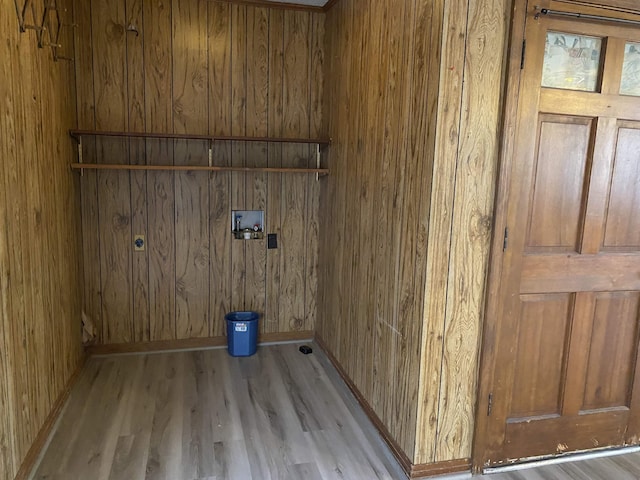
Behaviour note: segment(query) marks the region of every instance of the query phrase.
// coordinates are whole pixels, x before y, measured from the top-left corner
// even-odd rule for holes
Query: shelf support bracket
[[[208,166],[211,167],[212,167],[213,159],[213,141],[210,139],[209,138],[208,145]]]
[[[77,145],[78,151],[78,163],[82,164],[83,162],[83,153],[82,138],[81,136],[77,138],[78,140],[78,147]],[[80,174],[82,177],[84,174],[84,169],[81,169]]]
[[[316,144],[316,168],[319,169],[320,169],[321,161],[320,144]],[[319,181],[319,172],[316,172],[316,181]]]

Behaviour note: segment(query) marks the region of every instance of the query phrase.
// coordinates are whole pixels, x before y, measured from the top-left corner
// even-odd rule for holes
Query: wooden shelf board
[[[70,130],[69,133],[74,139],[78,140],[83,136],[103,136],[116,137],[139,138],[145,138],[195,140],[220,141],[240,141],[274,143],[295,143],[318,144],[324,146],[329,145],[331,140],[327,138],[290,138],[268,137],[230,136],[184,134],[160,133],[130,132],[108,131],[75,130]]]
[[[204,171],[237,172],[292,173],[309,173],[323,175],[327,175],[330,173],[329,169],[317,168],[288,168],[284,167],[280,168],[262,167],[235,167],[213,166],[166,165],[137,165],[115,164],[102,164],[72,163],[71,168],[75,170],[93,169],[94,170],[113,170],[172,171]]]

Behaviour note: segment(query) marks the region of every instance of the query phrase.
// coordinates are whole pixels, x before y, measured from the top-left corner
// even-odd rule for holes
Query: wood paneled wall
[[[0,2],[0,29],[2,36],[0,49],[0,157],[0,478],[13,479],[39,431],[81,360],[81,270],[79,188],[77,176],[68,167],[74,157],[74,146],[67,133],[75,124],[75,101],[73,64],[63,61],[55,63],[48,48],[38,49],[34,31],[20,32],[13,2]],[[72,38],[65,34],[61,41],[66,48],[63,54],[72,55]],[[43,2],[33,2],[40,14]],[[58,0],[58,5],[65,6],[65,1]],[[66,21],[71,23],[70,9]]]
[[[480,338],[482,333],[488,260],[493,223],[494,199],[502,121],[502,98],[506,58],[507,36],[512,0],[482,0],[438,1],[442,12],[441,73],[437,115],[438,119],[431,207],[424,317],[415,463],[422,464],[470,457],[474,430]]]
[[[474,424],[478,355],[497,166],[503,67],[509,0],[425,0],[374,2],[341,0],[327,13],[326,114],[333,143],[330,154],[331,171],[321,197],[320,302],[318,333],[409,460],[416,465],[470,458]]]
[[[311,174],[132,172],[84,172],[82,188],[85,296],[84,307],[97,326],[99,343],[111,344],[219,336],[224,334],[224,313],[233,310],[253,309],[263,314],[261,332],[313,331],[315,325],[317,282],[319,185]],[[76,6],[79,127],[84,129],[227,135],[316,137],[321,135],[324,14],[267,8],[203,0],[137,0],[77,1]],[[207,142],[84,138],[85,162],[148,164],[208,164]],[[313,146],[234,142],[214,145],[214,164],[240,166],[315,166]],[[242,241],[231,239],[231,209],[264,210],[267,232],[278,234],[279,249],[266,249],[266,240]],[[133,252],[133,235],[146,235],[146,251]]]
[[[439,51],[430,48],[437,34],[433,2],[396,0],[381,2],[340,0],[327,14],[326,106],[330,135],[333,140],[329,156],[331,175],[323,186],[322,205],[320,265],[322,269],[318,334],[408,458],[412,460],[415,443],[420,361],[420,341],[425,280],[429,206],[435,135],[435,108],[438,90]]]

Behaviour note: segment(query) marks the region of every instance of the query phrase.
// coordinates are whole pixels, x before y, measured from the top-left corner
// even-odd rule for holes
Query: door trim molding
[[[481,344],[479,379],[472,457],[472,472],[481,473],[485,464],[489,442],[489,432],[488,413],[490,409],[490,398],[493,388],[493,377],[496,354],[495,345],[495,337],[501,304],[499,292],[502,274],[504,237],[503,233],[507,227],[507,217],[510,177],[514,149],[521,76],[521,68],[524,52],[525,25],[527,16],[528,0],[513,0],[506,72],[507,78],[502,119],[502,138],[500,148],[495,206],[493,235],[491,245],[485,302],[485,310]]]
[[[503,252],[504,240],[504,232],[507,227],[511,174],[514,164],[513,157],[515,150],[516,133],[522,76],[521,64],[523,59],[523,54],[526,22],[528,17],[528,8],[535,4],[533,0],[513,0],[506,71],[507,81],[505,86],[500,149],[494,213],[494,226],[491,244],[485,301],[484,321],[482,326],[478,392],[476,403],[476,411],[472,457],[472,469],[475,474],[483,472],[492,447],[489,417],[491,397],[494,390],[494,375],[497,357],[496,340],[500,328],[502,303],[501,290],[501,280],[505,258],[510,251]],[[622,8],[629,3],[625,0],[547,0],[542,2],[549,5],[567,4],[567,11],[601,12],[605,10],[616,13],[619,18],[639,19],[640,9]]]

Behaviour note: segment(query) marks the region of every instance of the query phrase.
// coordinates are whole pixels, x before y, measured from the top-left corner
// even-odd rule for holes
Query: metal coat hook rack
[[[42,28],[40,25],[36,25],[35,20],[36,15],[35,8],[33,4],[32,0],[25,0],[21,3],[20,0],[14,0],[16,11],[18,17],[19,27],[21,32],[24,32],[29,29],[38,31]],[[31,13],[32,23],[27,23],[27,13]]]
[[[73,61],[73,58],[60,54],[59,51],[63,46],[60,41],[61,36],[61,32],[64,27],[75,27],[78,25],[71,23],[64,23],[61,18],[60,10],[56,0],[42,0],[42,14],[39,16],[37,7],[35,3],[38,0],[14,0],[20,31],[34,30],[36,32],[39,48],[43,48],[47,47],[51,48],[52,54],[54,61],[62,60]]]

